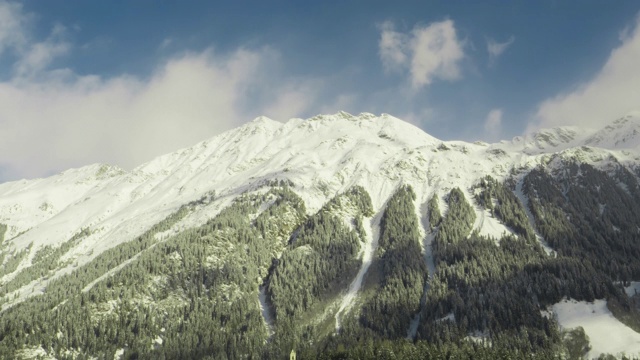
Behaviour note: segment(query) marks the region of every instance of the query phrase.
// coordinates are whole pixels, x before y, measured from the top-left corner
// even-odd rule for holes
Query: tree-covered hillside
[[[604,298],[615,317],[640,332],[638,301],[627,296],[622,287],[640,279],[640,188],[637,174],[622,166],[606,173],[587,164],[569,162],[558,172],[540,167],[501,182],[488,175],[467,189],[455,187],[419,200],[411,185],[398,186],[379,209],[375,209],[367,188],[355,186],[329,199],[319,210],[308,215],[305,203],[290,181],[269,182],[236,198],[230,205],[199,227],[177,226],[196,210],[208,207],[216,198],[211,194],[187,204],[133,240],[114,247],[63,274],[55,271],[68,260],[65,255],[95,229],[85,228],[58,246],[11,251],[3,239],[7,227],[0,225],[0,272],[10,275],[0,288],[4,298],[44,275],[53,277],[42,293],[6,306],[0,314],[0,358],[54,357],[60,359],[241,359],[283,359],[295,349],[299,358],[475,358],[547,358],[555,356],[580,357],[590,349],[584,329],[562,329],[547,309],[565,298],[588,301]],[[499,238],[482,235],[478,216],[489,216],[507,230]],[[427,271],[427,255],[432,256],[435,272]],[[29,257],[32,266],[19,267]]]

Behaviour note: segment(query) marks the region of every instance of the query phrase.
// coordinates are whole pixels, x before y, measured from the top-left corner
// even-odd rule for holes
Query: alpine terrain
[[[498,143],[442,141],[390,115],[338,113],[282,123],[263,117],[188,148],[157,158],[130,171],[98,163],[46,178],[0,183],[0,359],[284,359],[294,351],[298,358],[475,358],[605,358],[640,355],[640,173],[640,113],[632,113],[596,129],[563,127],[545,130]]]

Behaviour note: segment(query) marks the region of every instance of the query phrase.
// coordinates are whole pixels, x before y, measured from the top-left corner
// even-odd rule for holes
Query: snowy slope
[[[584,142],[585,145],[611,149],[637,149],[640,144],[640,112],[633,112],[607,125],[592,135],[587,138]]]
[[[519,136],[514,138],[510,143],[505,142],[504,144],[512,145],[512,148],[519,149],[524,153],[533,155],[537,154],[560,151],[569,148],[581,145],[585,137],[594,130],[568,126],[549,129],[545,129],[526,135],[523,137]]]
[[[33,244],[30,254],[20,265],[16,271],[30,264],[36,250],[46,245],[54,246],[68,240],[84,228],[90,228],[91,235],[82,239],[65,257],[81,265],[108,248],[132,239],[186,203],[215,191],[216,197],[211,205],[202,207],[177,224],[175,228],[184,228],[203,223],[222,209],[236,196],[271,179],[290,179],[295,185],[294,190],[303,198],[309,213],[315,212],[330,198],[354,185],[361,185],[369,192],[376,214],[400,184],[411,184],[417,194],[416,209],[423,209],[432,195],[443,196],[455,186],[467,191],[481,177],[488,175],[502,179],[540,164],[553,164],[553,160],[583,156],[601,168],[617,163],[636,162],[639,158],[637,148],[620,147],[619,131],[603,132],[587,151],[582,148],[589,134],[562,128],[546,131],[532,141],[522,139],[492,144],[438,140],[412,125],[387,114],[377,115],[365,113],[355,116],[342,112],[307,119],[293,119],[283,123],[263,117],[190,147],[159,157],[128,172],[113,166],[98,164],[70,170],[45,179],[25,180],[0,184],[0,223],[8,225],[4,246],[9,250],[19,250]],[[485,216],[483,221],[476,224],[481,233],[498,235],[506,229],[496,219]],[[6,275],[1,281],[8,281],[16,273]],[[605,145],[616,145],[609,149],[596,148]]]
[[[640,111],[633,111],[624,116],[609,123],[605,123],[600,127],[593,128],[573,126],[565,126],[549,129],[542,129],[522,136],[518,136],[509,141],[503,141],[492,145],[493,148],[509,151],[518,151],[529,155],[548,154],[560,152],[564,150],[586,146],[591,147],[612,150],[637,150],[640,145]]]
[[[625,325],[615,318],[606,305],[606,300],[597,300],[592,303],[582,301],[580,302],[573,300],[564,300],[552,306],[554,313],[561,327],[568,329],[574,328],[579,326],[583,327],[591,345],[591,350],[587,355],[588,359],[597,358],[602,354],[612,354],[618,357],[622,354],[635,357],[640,355],[640,334]]]

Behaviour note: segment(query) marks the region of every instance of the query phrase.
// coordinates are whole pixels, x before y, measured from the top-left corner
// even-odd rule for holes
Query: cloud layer
[[[79,76],[67,70],[50,71],[36,80],[18,78],[8,82],[0,83],[0,163],[18,176],[41,176],[43,171],[53,171],[98,161],[114,163],[129,169],[157,155],[187,146],[245,122],[260,113],[279,119],[288,119],[307,109],[315,95],[304,82],[291,81],[272,87],[272,93],[263,106],[252,112],[243,110],[250,89],[267,87],[257,74],[269,70],[269,50],[252,51],[240,49],[228,56],[221,56],[210,50],[176,57],[157,68],[148,80],[125,75],[107,79],[95,76]]]
[[[633,27],[624,32],[621,36],[621,45],[612,51],[604,66],[592,79],[573,90],[543,101],[538,107],[535,115],[528,127],[528,131],[562,125],[577,125],[593,127],[609,122],[624,115],[630,111],[640,109],[640,97],[638,96],[640,87],[640,17],[638,17]]]
[[[381,60],[386,70],[392,72],[401,72],[408,71],[409,78],[413,89],[416,90],[429,85],[436,79],[447,80],[455,80],[461,77],[460,63],[464,56],[463,43],[458,39],[453,21],[446,20],[439,22],[435,22],[425,26],[417,26],[409,33],[402,33],[395,30],[392,23],[386,22],[380,26],[381,34],[379,44],[379,52]]]
[[[217,53],[212,49],[175,56],[157,66],[148,78],[124,75],[107,78],[93,75],[80,75],[69,69],[49,69],[50,64],[58,57],[70,53],[71,45],[64,41],[64,27],[56,25],[44,41],[31,40],[25,27],[28,17],[19,5],[0,2],[0,54],[8,54],[16,58],[11,78],[0,82],[0,172],[5,179],[42,176],[66,169],[96,162],[112,163],[130,169],[158,155],[190,145],[248,121],[262,114],[281,120],[300,115],[311,107],[322,85],[318,80],[289,78],[280,73],[278,53],[267,47],[259,49],[238,49],[226,54]]]

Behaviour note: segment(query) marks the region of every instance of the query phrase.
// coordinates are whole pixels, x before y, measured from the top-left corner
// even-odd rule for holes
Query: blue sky
[[[640,5],[637,1],[454,1],[307,1],[160,1],[0,0],[0,181],[48,175],[69,168],[96,162],[114,163],[128,169],[159,155],[207,138],[264,114],[279,121],[338,111],[388,113],[415,124],[437,138],[493,141],[512,137],[542,127],[562,125],[597,126],[640,107],[640,91],[640,37],[637,27]]]

